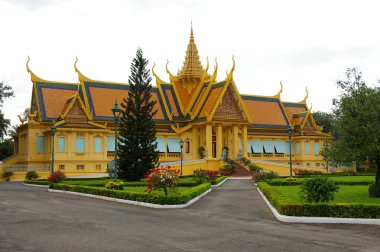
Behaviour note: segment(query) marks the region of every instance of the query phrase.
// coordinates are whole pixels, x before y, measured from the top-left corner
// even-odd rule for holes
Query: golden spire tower
[[[186,54],[183,66],[181,70],[179,70],[177,77],[180,82],[181,82],[182,86],[186,88],[190,92],[199,82],[205,70],[204,69],[200,61],[196,44],[195,44],[192,25],[191,24],[191,28],[190,39],[187,48]]]

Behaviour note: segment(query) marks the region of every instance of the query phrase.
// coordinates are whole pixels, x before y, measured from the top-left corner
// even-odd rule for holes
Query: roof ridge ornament
[[[297,103],[303,104],[306,104],[306,102],[308,98],[308,90],[307,85],[305,89],[306,94],[304,99]]]
[[[280,80],[280,88],[279,92],[275,95],[273,97],[280,99],[281,98],[282,90],[283,92],[283,87],[282,80]]]
[[[227,77],[227,78],[230,82],[233,78],[233,73],[235,69],[235,63],[234,54],[232,57],[233,64],[229,73]]]
[[[31,81],[34,82],[47,82],[47,81],[39,77],[31,70],[29,66],[30,58],[28,55],[28,59],[26,63],[26,68],[28,73],[30,73],[31,77]]]

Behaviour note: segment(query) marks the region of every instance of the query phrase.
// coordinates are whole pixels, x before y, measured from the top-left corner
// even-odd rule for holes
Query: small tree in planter
[[[37,172],[35,171],[28,171],[25,176],[25,179],[28,180],[35,180],[39,178],[39,176]]]
[[[195,178],[198,184],[202,184],[203,182],[208,180],[209,179],[207,174],[205,170],[199,169],[197,169],[193,171],[193,175]]]
[[[177,185],[179,172],[180,171],[171,169],[169,165],[165,167],[160,167],[152,169],[149,172],[146,176],[147,180],[147,187],[145,191],[150,193],[152,190],[163,189],[166,197],[168,193],[168,189],[174,189]]]
[[[200,158],[203,159],[205,158],[205,149],[202,145],[200,148],[199,146],[199,150],[198,148]]]
[[[210,170],[205,170],[205,171],[207,174],[208,178],[211,183],[211,184],[215,184],[216,182],[217,176],[218,178],[219,173],[218,171]]]
[[[3,171],[2,178],[6,180],[4,181],[10,181],[11,176],[13,176],[13,172],[11,171],[5,171],[4,173]]]

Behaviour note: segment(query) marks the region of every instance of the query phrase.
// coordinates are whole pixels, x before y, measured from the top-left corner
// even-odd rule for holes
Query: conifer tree
[[[148,60],[144,58],[141,48],[138,48],[136,55],[131,64],[131,74],[128,81],[130,86],[128,98],[124,98],[121,104],[121,124],[120,129],[118,150],[119,166],[118,174],[119,178],[130,181],[140,180],[152,168],[156,165],[158,159],[158,155],[156,139],[156,132],[152,118],[158,111],[153,109],[156,102],[151,100],[152,95],[150,91],[152,90],[150,72],[147,68]]]

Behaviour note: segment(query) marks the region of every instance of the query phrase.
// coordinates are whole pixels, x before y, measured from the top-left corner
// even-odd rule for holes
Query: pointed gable
[[[244,120],[244,118],[240,109],[239,110],[238,102],[234,97],[233,90],[232,92],[231,88],[227,88],[227,89],[222,98],[222,102],[219,105],[214,114],[213,119],[225,119],[240,120]]]
[[[76,99],[75,101],[64,118],[66,122],[87,122],[88,120],[88,118],[85,112],[83,107],[81,105],[79,99]]]

